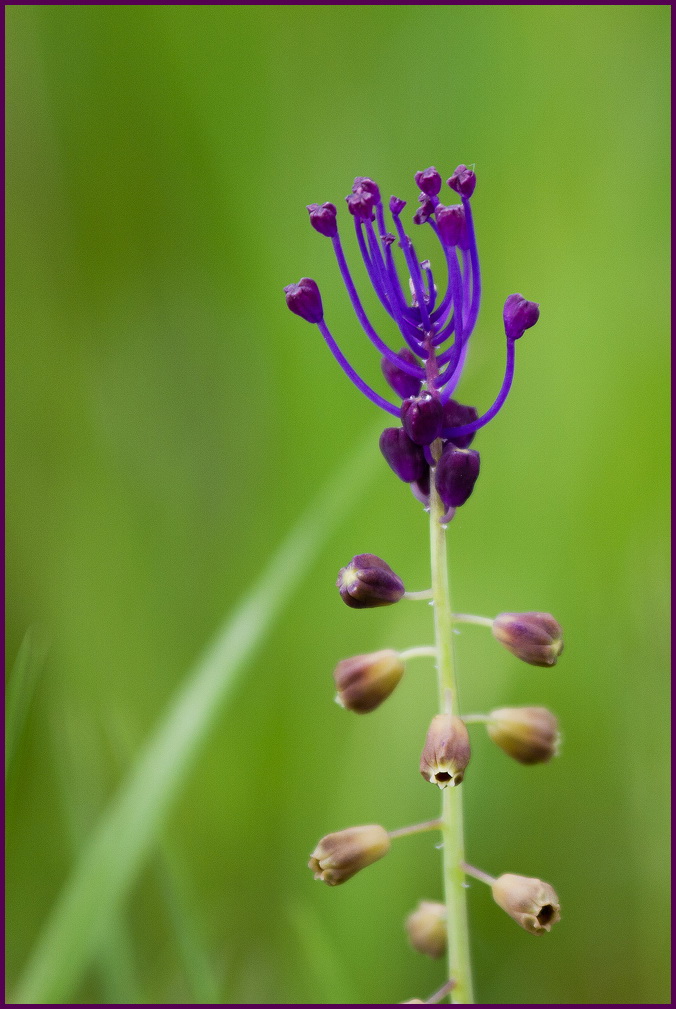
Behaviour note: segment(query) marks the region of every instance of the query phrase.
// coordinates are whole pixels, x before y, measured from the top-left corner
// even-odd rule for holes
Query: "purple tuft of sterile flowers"
[[[429,502],[431,476],[449,517],[469,498],[479,473],[479,452],[468,449],[477,431],[495,417],[507,398],[513,379],[516,341],[539,320],[539,306],[516,293],[509,296],[504,304],[503,320],[507,346],[505,376],[493,405],[483,415],[452,398],[463,371],[470,339],[477,322],[481,299],[481,276],[471,204],[477,181],[473,169],[460,164],[446,183],[462,202],[445,205],[439,200],[443,178],[434,166],[414,174],[420,195],[412,223],[431,228],[440,244],[446,278],[445,293],[440,298],[429,261],[420,259],[400,217],[407,203],[393,195],[387,203],[394,230],[388,230],[380,188],[370,178],[358,176],[346,201],[367,275],[378,300],[398,331],[404,346],[396,351],[378,335],[363,306],[344,255],[334,203],[312,204],[307,207],[313,229],[331,239],[338,266],[358,321],[381,357],[382,375],[401,403],[394,403],[377,393],[349,364],[326,325],[319,287],[310,277],[285,287],[287,305],[292,311],[318,327],[331,352],[350,379],[367,398],[399,421],[401,426],[385,428],[380,440],[381,453],[395,473],[426,506]],[[403,285],[393,249],[395,242],[403,257],[406,281]]]

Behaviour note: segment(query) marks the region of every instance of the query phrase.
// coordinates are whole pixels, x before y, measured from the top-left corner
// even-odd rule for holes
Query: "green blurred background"
[[[479,628],[465,628],[457,641],[464,711],[508,704],[547,704],[559,714],[565,734],[562,756],[550,766],[526,768],[512,763],[477,730],[473,770],[466,783],[469,860],[487,870],[540,876],[556,884],[565,915],[550,937],[535,941],[496,908],[481,883],[470,888],[471,924],[479,1003],[668,1003],[667,776],[668,312],[668,7],[664,5],[106,6],[8,6],[8,664],[11,669],[22,644],[37,683],[8,781],[8,970],[10,995],[83,843],[200,651],[321,486],[383,417],[347,383],[315,331],[285,309],[281,287],[308,273],[320,282],[330,325],[350,359],[384,392],[376,359],[351,313],[328,243],[307,224],[306,203],[341,200],[358,173],[415,203],[414,171],[435,163],[446,178],[460,161],[477,165],[475,212],[486,294],[460,396],[484,409],[492,401],[504,368],[501,303],[514,290],[542,303],[542,321],[519,343],[516,382],[507,407],[478,439],[484,467],[475,495],[449,530],[454,599],[463,612],[549,609],[566,628],[566,653],[551,672],[520,664]],[[323,545],[209,736],[162,836],[82,980],[63,1002],[385,1003],[426,996],[443,981],[443,968],[408,949],[401,921],[418,899],[440,897],[440,857],[429,834],[401,841],[388,859],[337,891],[314,883],[304,863],[321,834],[364,821],[396,826],[435,816],[439,797],[420,780],[416,762],[435,697],[431,668],[416,662],[392,700],[366,719],[334,706],[330,671],[338,659],[359,651],[429,642],[432,613],[420,603],[360,613],[341,606],[333,584],[338,567],[362,550],[383,555],[414,589],[429,583],[426,515],[380,459],[374,435],[370,481]]]

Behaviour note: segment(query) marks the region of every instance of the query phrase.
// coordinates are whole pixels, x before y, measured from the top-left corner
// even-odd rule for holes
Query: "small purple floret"
[[[473,195],[476,185],[476,176],[473,170],[462,164],[456,168],[453,174],[447,181],[448,186],[461,196],[469,199]]]
[[[389,206],[390,212],[394,215],[399,215],[406,205],[406,201],[403,200],[392,195],[389,202]]]
[[[373,208],[374,208],[376,201],[372,193],[364,189],[354,192],[345,197],[350,213],[354,216],[363,220],[369,221],[374,220]]]
[[[414,215],[413,218],[413,222],[417,225],[426,223],[434,212],[435,206],[431,199],[422,192],[420,198],[421,205]]]
[[[337,233],[337,225],[336,221],[337,213],[337,207],[331,203],[327,202],[321,205],[313,204],[306,206],[310,216],[310,221],[314,229],[320,233],[328,237],[335,237]]]
[[[448,246],[458,246],[464,249],[468,248],[466,221],[464,210],[461,204],[447,206],[437,205],[435,217],[440,237],[443,243]]]
[[[474,407],[463,405],[450,398],[444,405],[443,414],[443,429],[459,427],[466,424],[470,424],[477,420],[479,415],[477,411]],[[475,432],[463,436],[461,435],[452,439],[452,443],[458,448],[463,449],[468,448],[474,439]]]
[[[440,174],[435,167],[431,167],[424,171],[415,172],[415,181],[422,192],[430,196],[436,196],[440,191],[442,183],[442,179]]]
[[[321,297],[318,286],[312,278],[302,278],[297,284],[290,284],[284,288],[288,308],[300,317],[313,324],[319,323],[323,318],[323,310]]]
[[[503,317],[506,336],[510,340],[517,340],[522,336],[526,329],[530,328],[536,324],[540,316],[539,304],[524,299],[521,294],[512,294],[507,298],[504,306]]]
[[[402,399],[418,396],[421,388],[422,381],[404,371],[388,358],[383,357],[381,361],[381,367],[383,375],[390,386]],[[397,357],[413,365],[419,364],[418,360],[409,348],[404,348],[397,352]]]
[[[479,453],[473,450],[459,449],[452,445],[448,445],[444,450],[437,464],[435,471],[435,485],[441,499],[447,508],[457,508],[464,504],[470,496],[479,474],[480,462]]]
[[[401,409],[401,416],[403,427],[410,439],[419,445],[430,445],[439,435],[442,429],[443,411],[442,405],[438,398],[431,396],[428,392],[421,395],[404,400]]]
[[[385,459],[398,478],[407,483],[423,480],[429,468],[425,460],[422,447],[414,443],[402,428],[387,428],[382,432],[379,442],[379,447]]]

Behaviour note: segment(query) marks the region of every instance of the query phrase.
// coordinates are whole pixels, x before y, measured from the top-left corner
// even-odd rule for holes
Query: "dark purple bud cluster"
[[[380,440],[381,451],[392,469],[426,505],[429,501],[431,468],[435,470],[434,486],[449,512],[467,501],[479,473],[479,454],[468,450],[476,432],[496,416],[508,396],[514,375],[515,343],[539,319],[539,306],[516,293],[506,299],[503,316],[507,345],[505,376],[493,405],[480,416],[473,407],[465,406],[451,398],[461,378],[471,336],[477,323],[481,299],[481,277],[471,201],[477,183],[474,170],[461,163],[446,182],[462,202],[447,206],[439,202],[443,176],[433,166],[414,174],[420,192],[419,205],[413,216],[414,224],[429,226],[439,240],[447,278],[445,294],[439,295],[429,260],[420,260],[400,218],[407,202],[393,196],[388,203],[396,235],[388,231],[380,189],[372,179],[358,175],[346,200],[366,271],[380,304],[392,320],[406,346],[395,352],[375,330],[362,304],[344,255],[334,203],[310,204],[308,210],[312,227],[332,242],[341,275],[361,327],[380,355],[383,377],[402,403],[392,403],[369,386],[342,354],[325,321],[320,293],[316,283],[307,277],[285,289],[288,308],[317,326],[341,368],[367,398],[401,422],[402,428],[387,428]],[[398,247],[405,263],[409,284],[403,284],[393,256]]]

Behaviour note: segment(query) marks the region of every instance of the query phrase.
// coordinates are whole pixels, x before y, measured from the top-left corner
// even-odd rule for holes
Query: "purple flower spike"
[[[417,225],[426,223],[434,212],[435,208],[434,204],[430,198],[421,192],[420,201],[422,205],[416,212],[413,217],[413,222]]]
[[[435,471],[435,486],[446,508],[457,508],[464,504],[470,496],[479,474],[480,462],[479,453],[473,450],[459,449],[449,444],[445,449],[438,462]]]
[[[462,164],[456,168],[453,174],[447,181],[448,186],[463,197],[469,199],[473,195],[476,184],[476,176],[473,170]]]
[[[357,192],[353,192],[345,198],[350,212],[353,216],[366,221],[370,221],[374,220],[373,209],[376,201],[372,193],[365,189],[361,189]]]
[[[404,371],[388,358],[383,357],[381,361],[381,367],[383,375],[390,386],[402,399],[418,396],[421,388],[422,381]],[[408,348],[403,348],[397,353],[397,357],[413,365],[419,364],[417,358]]]
[[[318,286],[312,278],[302,278],[297,284],[290,284],[284,288],[288,308],[293,312],[309,322],[315,324],[321,322],[323,318],[323,310],[321,297]]]
[[[335,237],[337,233],[337,226],[336,222],[337,212],[336,206],[331,203],[327,202],[321,205],[313,204],[306,206],[310,216],[310,221],[314,229],[320,233],[328,237]]]
[[[356,176],[353,185],[353,193],[366,192],[370,193],[373,197],[376,203],[380,202],[380,191],[378,186],[371,178]]]
[[[389,202],[389,208],[391,213],[396,216],[400,214],[406,205],[406,201],[403,200],[392,195]]]
[[[387,428],[382,432],[379,442],[380,449],[385,459],[398,478],[407,483],[424,480],[429,468],[425,460],[422,447],[414,443],[402,428]]]
[[[510,340],[517,340],[522,336],[526,329],[530,328],[536,324],[540,316],[539,304],[525,300],[521,294],[512,294],[507,298],[504,306],[503,315],[506,336]]]
[[[440,400],[427,393],[420,396],[407,399],[403,402],[401,409],[401,416],[404,429],[410,439],[419,445],[430,445],[441,433],[443,418],[443,409]]]
[[[473,407],[463,405],[450,398],[444,405],[443,418],[443,429],[453,428],[472,423],[478,419],[478,411]],[[452,443],[458,448],[463,449],[468,448],[475,436],[475,432],[463,436],[461,435],[452,439]]]
[[[444,245],[453,247],[458,246],[463,249],[468,249],[468,240],[465,213],[462,205],[457,204],[449,206],[438,205],[436,209],[435,218],[441,240]]]
[[[428,170],[416,172],[415,177],[415,181],[422,192],[430,196],[437,196],[440,191],[442,183],[442,179],[440,174],[434,166],[427,169]]]

